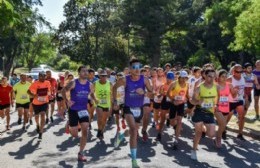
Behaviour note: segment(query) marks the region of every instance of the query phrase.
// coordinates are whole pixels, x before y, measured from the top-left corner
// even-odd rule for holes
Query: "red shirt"
[[[55,95],[56,93],[57,83],[56,79],[52,78],[47,78],[49,79],[45,79],[50,82],[51,86],[51,95]]]
[[[0,105],[6,105],[11,103],[10,100],[10,95],[13,90],[12,86],[8,85],[4,87],[3,85],[0,85]]]

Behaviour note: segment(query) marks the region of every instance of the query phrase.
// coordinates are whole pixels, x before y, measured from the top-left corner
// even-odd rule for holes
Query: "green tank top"
[[[211,89],[205,87],[204,84],[201,84],[200,87],[200,96],[199,98],[204,100],[202,104],[201,103],[201,107],[207,110],[208,111],[213,113],[214,111],[214,110],[218,97],[217,87],[214,83],[213,86],[214,87],[210,88]]]
[[[111,88],[110,83],[108,80],[105,84],[101,84],[99,80],[97,82],[96,80],[95,87],[95,93],[96,97],[98,100],[99,101],[97,105],[98,106],[105,108],[110,108],[111,104]]]

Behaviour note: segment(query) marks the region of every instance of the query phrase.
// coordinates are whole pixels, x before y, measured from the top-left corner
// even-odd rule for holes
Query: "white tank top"
[[[236,80],[232,75],[232,83],[231,83],[234,88],[237,87],[238,89],[238,93],[236,97],[234,99],[233,97],[230,93],[229,98],[230,102],[237,102],[244,99],[244,94],[245,84],[245,80],[242,75],[240,80]]]
[[[150,104],[150,98],[145,95],[144,99],[144,103],[142,104]],[[151,86],[152,86],[152,82],[151,79],[148,79]],[[146,93],[148,92],[147,88],[146,91],[145,89]]]
[[[117,88],[117,97],[116,98],[118,105],[124,104],[125,96],[125,86],[121,86]]]

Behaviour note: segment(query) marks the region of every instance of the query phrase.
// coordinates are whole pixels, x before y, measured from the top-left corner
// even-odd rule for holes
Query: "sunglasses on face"
[[[244,71],[236,71],[235,69],[235,73],[242,73]]]
[[[132,69],[136,70],[141,69],[141,64],[134,64],[136,65],[132,65]]]
[[[213,75],[207,75],[208,78],[215,78],[215,76]]]

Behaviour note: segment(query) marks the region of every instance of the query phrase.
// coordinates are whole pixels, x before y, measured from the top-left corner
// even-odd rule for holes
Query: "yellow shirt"
[[[173,95],[174,99],[174,100],[179,101],[183,101],[185,100],[188,89],[188,85],[186,82],[185,84],[184,88],[183,86],[182,88],[177,80],[175,88],[172,90],[171,89],[171,93],[170,93],[172,97]]]
[[[23,84],[20,82],[18,82],[18,83],[14,85],[13,89],[15,93],[15,95],[16,103],[21,104],[25,104],[30,102],[30,98],[27,92],[28,91],[31,84],[32,83],[27,82],[24,84]]]
[[[202,108],[204,108],[213,113],[214,111],[214,109],[218,99],[218,94],[217,87],[214,83],[213,85],[214,86],[210,88],[206,88],[203,83],[202,85],[201,83],[200,88],[200,99],[203,99],[203,103],[201,105]]]

